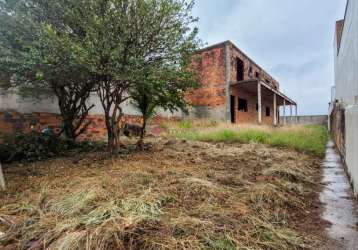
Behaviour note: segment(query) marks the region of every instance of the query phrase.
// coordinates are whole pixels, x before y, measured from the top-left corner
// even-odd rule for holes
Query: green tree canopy
[[[73,5],[70,1],[56,0],[47,1],[39,0],[3,0],[0,6],[0,69],[2,73],[2,87],[16,87],[23,96],[42,98],[46,95],[56,96],[61,114],[63,118],[63,131],[67,138],[74,141],[80,134],[84,132],[89,123],[83,124],[89,111],[94,106],[86,104],[94,85],[91,72],[85,66],[82,60],[83,48],[82,43],[85,35],[74,22],[74,16],[72,12]]]
[[[189,56],[197,46],[197,29],[193,27],[197,20],[190,14],[195,1],[189,0],[31,0],[2,0],[1,4],[0,29],[0,55],[4,56],[0,62],[1,71],[7,73],[0,77],[20,86],[34,96],[35,90],[48,91],[58,97],[60,109],[63,116],[66,135],[75,138],[82,123],[90,108],[86,104],[90,91],[95,90],[100,98],[104,111],[108,135],[108,146],[111,152],[118,152],[121,123],[123,116],[122,104],[133,97],[139,108],[144,106],[141,100],[151,100],[146,104],[150,108],[145,113],[155,109],[150,106],[157,106],[171,110],[184,107],[184,91],[193,84],[193,74],[188,69]]]
[[[121,104],[133,97],[138,97],[137,92],[143,90],[148,93],[159,93],[150,97],[161,101],[154,104],[167,108],[173,108],[181,105],[181,101],[184,94],[181,82],[190,75],[184,73],[191,54],[198,44],[196,37],[197,29],[192,27],[197,20],[191,16],[191,11],[194,1],[172,0],[91,0],[89,1],[78,1],[78,7],[74,11],[79,19],[76,23],[83,27],[86,36],[84,40],[85,62],[87,66],[96,76],[97,84],[97,91],[104,108],[108,133],[108,145],[112,152],[118,151],[121,124],[123,113]],[[165,95],[171,95],[170,99]]]

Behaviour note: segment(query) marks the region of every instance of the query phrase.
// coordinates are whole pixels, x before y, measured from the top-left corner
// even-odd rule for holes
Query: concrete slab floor
[[[320,195],[321,202],[325,204],[322,218],[328,221],[332,224],[327,230],[328,235],[336,244],[328,245],[326,249],[330,249],[334,250],[339,249],[358,250],[358,204],[356,200],[354,200],[352,190],[350,185],[339,155],[336,150],[332,141],[327,144],[326,157],[323,164],[324,170],[322,183],[325,185]]]

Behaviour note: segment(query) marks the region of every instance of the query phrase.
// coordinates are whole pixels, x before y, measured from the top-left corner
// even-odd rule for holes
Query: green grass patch
[[[171,134],[177,138],[209,142],[220,142],[255,143],[287,148],[297,150],[302,152],[311,153],[320,157],[324,157],[326,145],[328,138],[327,130],[324,126],[314,125],[308,125],[306,126],[301,126],[286,128],[247,128],[234,127],[232,128],[219,128],[207,130],[203,129],[188,128],[186,129],[181,126],[176,130],[174,129]]]
[[[191,129],[193,128],[193,124],[192,121],[188,120],[183,120],[179,122],[178,122],[177,126],[181,129]]]

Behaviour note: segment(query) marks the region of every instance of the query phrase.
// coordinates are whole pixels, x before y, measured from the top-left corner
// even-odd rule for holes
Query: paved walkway
[[[341,159],[335,148],[333,143],[330,141],[327,146],[325,162],[324,163],[324,172],[323,183],[325,186],[320,196],[321,201],[325,204],[325,209],[323,214],[323,218],[333,224],[327,231],[329,237],[338,242],[339,246],[330,246],[330,249],[339,249],[358,250],[358,202],[353,199],[352,190],[342,164]]]

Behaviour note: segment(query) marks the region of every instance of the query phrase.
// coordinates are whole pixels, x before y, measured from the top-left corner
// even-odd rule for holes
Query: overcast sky
[[[199,17],[199,37],[209,45],[228,40],[232,41],[258,64],[279,81],[281,90],[291,98],[298,102],[300,114],[326,114],[330,97],[330,87],[334,84],[333,61],[333,44],[335,24],[336,20],[343,18],[346,4],[346,0],[197,0],[193,15]]]

